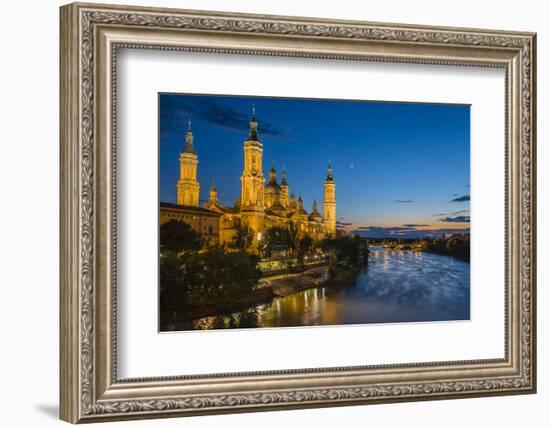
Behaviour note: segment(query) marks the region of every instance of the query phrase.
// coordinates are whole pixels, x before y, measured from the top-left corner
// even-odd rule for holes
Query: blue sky
[[[337,214],[341,227],[371,237],[397,236],[410,237],[437,235],[448,230],[469,230],[470,138],[470,109],[469,105],[401,103],[337,100],[169,94],[159,94],[160,201],[175,202],[179,169],[178,154],[183,148],[188,119],[192,120],[195,147],[199,157],[198,178],[201,185],[200,199],[206,201],[211,184],[215,180],[221,202],[230,206],[240,195],[240,178],[243,162],[243,143],[247,136],[252,104],[256,106],[259,135],[264,147],[264,174],[266,178],[273,161],[280,177],[281,168],[285,165],[290,191],[302,196],[306,210],[310,211],[314,199],[322,206],[324,181],[329,159],[332,163],[336,185]]]

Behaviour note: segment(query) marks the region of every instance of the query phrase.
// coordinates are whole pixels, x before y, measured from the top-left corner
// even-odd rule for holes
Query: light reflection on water
[[[355,284],[349,287],[323,287],[313,288],[284,297],[276,298],[269,304],[265,304],[227,316],[208,317],[175,325],[175,330],[234,328],[300,326],[406,322],[459,320],[468,320],[470,316],[470,264],[452,257],[423,252],[405,251],[393,252],[383,248],[372,247],[368,266],[363,269],[355,280]]]
[[[381,248],[371,248],[369,266],[360,273],[354,286],[346,288],[313,288],[285,297],[275,299],[272,303],[258,307],[258,327],[268,327],[322,325],[453,320],[468,320],[470,316],[470,264],[452,257],[423,252],[403,251],[392,252]]]

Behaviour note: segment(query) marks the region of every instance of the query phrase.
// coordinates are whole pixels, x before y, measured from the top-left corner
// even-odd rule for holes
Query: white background
[[[495,249],[504,247],[504,80],[504,69],[319,60],[294,58],[214,55],[210,54],[124,49],[118,56],[117,128],[118,136],[118,259],[117,263],[119,330],[119,378],[147,377],[229,372],[258,371],[457,360],[504,358],[504,256],[495,256]],[[295,328],[279,328],[157,334],[158,226],[157,188],[158,164],[158,91],[185,93],[245,94],[296,97],[311,97],[471,104],[472,261],[471,268],[471,321]],[[222,358],[218,357],[220,348],[232,348]],[[487,164],[492,164],[494,174],[485,174]],[[202,141],[203,151],[212,141]]]
[[[1,124],[0,185],[2,208],[0,215],[1,269],[0,317],[2,328],[2,348],[0,364],[2,425],[40,426],[57,424],[58,380],[58,181],[59,174],[58,131],[58,11],[59,1],[11,2],[3,5],[1,89],[2,120]],[[535,395],[293,411],[245,414],[187,419],[130,422],[123,425],[168,425],[215,426],[219,425],[270,426],[309,424],[322,426],[380,424],[393,426],[403,422],[414,426],[515,425],[547,425],[550,381],[547,367],[550,343],[547,333],[550,294],[545,286],[548,282],[550,270],[545,259],[550,256],[550,247],[543,237],[548,236],[550,212],[549,173],[550,152],[545,143],[549,136],[547,123],[539,119],[538,228],[539,252],[538,290],[539,310],[539,393]],[[321,17],[538,31],[538,41],[538,117],[548,117],[550,113],[549,91],[546,76],[550,75],[548,11],[544,10],[544,3],[533,0],[483,2],[466,0],[456,3],[432,1],[414,1],[358,2],[353,0],[315,1],[280,0],[269,2],[231,0],[145,1],[134,0],[137,4]]]

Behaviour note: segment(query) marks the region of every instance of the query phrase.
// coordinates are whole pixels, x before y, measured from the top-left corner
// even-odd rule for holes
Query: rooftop
[[[215,216],[220,216],[221,214],[212,210],[206,208],[193,206],[181,205],[173,203],[165,202],[160,202],[160,209],[170,209],[179,210],[185,212]]]

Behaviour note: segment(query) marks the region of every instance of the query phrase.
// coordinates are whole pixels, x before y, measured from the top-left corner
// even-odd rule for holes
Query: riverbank
[[[262,302],[251,300],[240,309],[230,309],[186,321],[170,322],[164,326],[163,330],[190,330],[303,326],[458,320],[470,319],[470,269],[468,263],[458,261],[452,257],[426,252],[404,251],[400,253],[375,249],[371,250],[369,265],[353,267],[349,264],[334,263],[327,276],[313,277],[306,275],[302,278],[290,274],[271,277],[271,281],[262,280],[255,290],[269,296]]]
[[[293,294],[313,287],[322,286],[330,279],[327,266],[321,268],[311,269],[299,274],[285,274],[267,279],[271,286],[275,297],[281,297]]]
[[[160,324],[165,326],[161,330],[166,331],[170,330],[170,324],[192,321],[207,317],[228,315],[238,311],[246,310],[262,304],[269,304],[277,298],[291,295],[311,288],[333,286],[346,286],[353,282],[356,273],[339,269],[330,271],[327,266],[318,268],[312,268],[300,273],[287,273],[262,279],[250,294],[228,306],[222,308],[212,305],[187,304],[181,308],[180,312],[170,319],[163,319]]]
[[[232,304],[223,308],[215,305],[195,304],[191,302],[182,306],[179,312],[170,318],[161,318],[161,331],[170,331],[170,324],[191,321],[206,317],[214,316],[227,315],[237,311],[241,311],[262,304],[266,304],[272,302],[274,297],[272,286],[258,286],[249,295],[236,301]]]
[[[426,251],[440,255],[452,256],[466,262],[470,262],[470,240],[454,239],[448,239],[446,240],[437,240],[429,242],[426,248]]]

